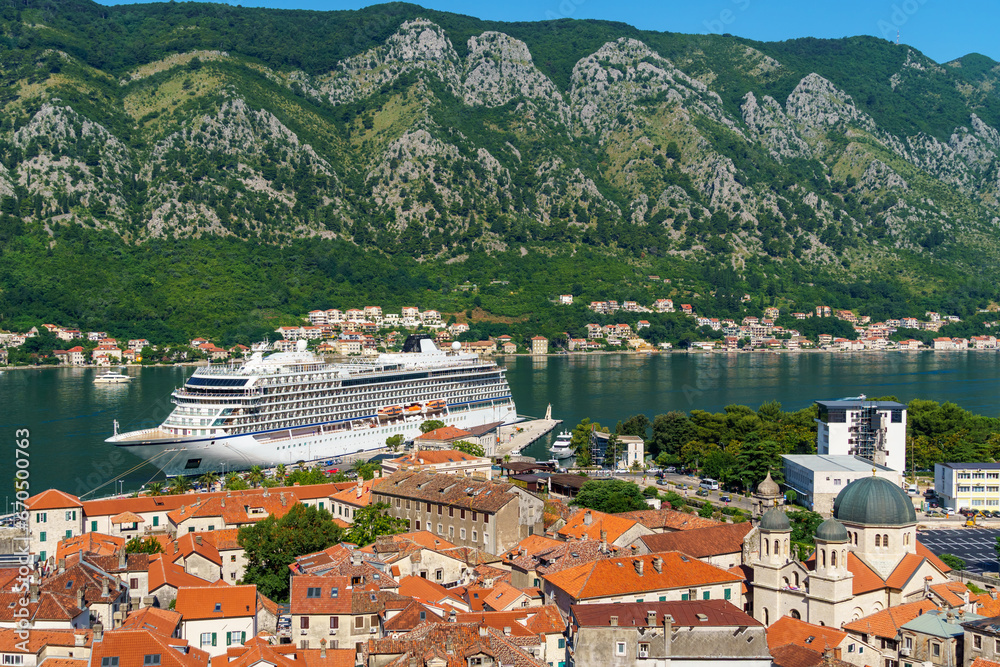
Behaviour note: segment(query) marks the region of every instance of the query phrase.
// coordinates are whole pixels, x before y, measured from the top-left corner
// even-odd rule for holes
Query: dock
[[[496,456],[501,457],[522,451],[527,447],[555,429],[563,421],[549,418],[527,421],[501,426],[498,431],[498,442]]]

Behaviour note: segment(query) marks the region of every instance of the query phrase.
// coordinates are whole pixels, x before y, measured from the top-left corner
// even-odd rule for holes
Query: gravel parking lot
[[[965,528],[942,530],[922,530],[917,533],[918,540],[936,554],[950,553],[964,560],[968,571],[981,573],[987,571],[996,572],[998,566],[997,555],[994,549],[996,538],[1000,536],[1000,529]]]

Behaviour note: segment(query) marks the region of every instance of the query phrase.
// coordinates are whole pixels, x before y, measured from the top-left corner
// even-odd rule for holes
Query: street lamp
[[[123,486],[124,480],[118,480],[119,486],[119,495],[122,495],[123,491]]]

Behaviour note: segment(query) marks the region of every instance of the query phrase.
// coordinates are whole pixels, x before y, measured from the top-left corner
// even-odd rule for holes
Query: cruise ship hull
[[[295,437],[289,429],[212,438],[173,438],[159,429],[116,436],[108,440],[160,469],[168,476],[197,476],[209,471],[220,472],[246,470],[254,466],[268,467],[280,464],[293,467],[297,462],[337,458],[345,455],[382,449],[388,437],[401,432],[408,441],[420,435],[420,418],[411,418],[405,421],[346,431],[319,432]],[[458,428],[469,428],[496,422],[511,423],[518,420],[513,400],[441,415],[441,419]]]

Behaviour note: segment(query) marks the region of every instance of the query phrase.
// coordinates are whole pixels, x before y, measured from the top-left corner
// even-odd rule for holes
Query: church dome
[[[834,502],[833,516],[842,523],[888,526],[901,526],[916,523],[915,511],[911,500],[902,489],[882,477],[871,476],[852,482],[839,493]]]
[[[786,514],[778,508],[773,508],[763,514],[759,527],[760,530],[776,531],[791,531],[790,523]]]
[[[757,487],[756,492],[758,496],[779,496],[781,492],[779,486],[772,479],[769,471],[765,479]]]
[[[846,542],[849,538],[846,528],[836,519],[831,518],[822,522],[818,527],[815,533],[815,539],[822,540],[828,542]]]

